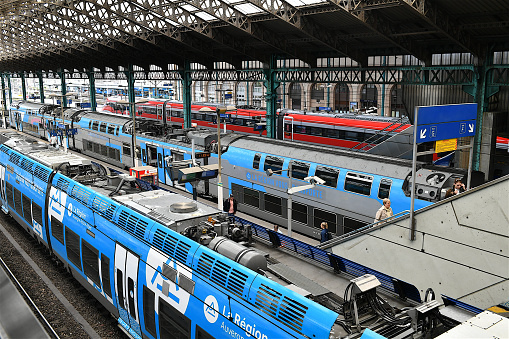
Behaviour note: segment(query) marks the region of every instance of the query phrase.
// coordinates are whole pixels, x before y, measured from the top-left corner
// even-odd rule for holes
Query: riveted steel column
[[[95,76],[93,71],[91,69],[88,73],[89,81],[89,97],[91,106],[91,110],[94,111],[97,109],[96,91],[95,82]]]
[[[9,97],[9,105],[12,104],[12,92],[11,87],[12,89],[10,78],[10,76],[7,72],[6,77],[7,81],[7,85]]]
[[[61,98],[63,107],[67,107],[67,99],[66,95],[67,91],[65,77],[65,72],[62,71],[58,73],[60,77],[61,83],[61,93],[62,97]]]
[[[483,115],[488,106],[488,99],[491,94],[487,94],[488,72],[489,67],[492,63],[493,57],[493,52],[488,51],[482,65],[475,67],[474,75],[476,80],[474,83],[474,100],[478,105],[476,124],[476,132],[474,138],[473,161],[473,170],[478,171],[480,167],[481,147],[483,120]]]
[[[3,109],[7,110],[6,90],[4,78],[4,76],[5,75],[1,74],[1,79],[2,95],[3,105]]]
[[[45,98],[44,91],[44,84],[42,74],[42,72],[37,72],[38,77],[39,81],[39,87],[40,99],[41,103],[44,103]]]
[[[277,57],[272,54],[269,67],[263,69],[265,80],[266,94],[265,96],[267,112],[266,117],[266,125],[267,137],[272,138],[276,138],[276,122],[277,100],[277,90],[278,84],[275,80],[275,70],[277,67]]]
[[[22,96],[23,100],[27,100],[27,95],[26,88],[25,77],[24,72],[20,72],[22,73],[19,73],[21,81],[22,91]]]
[[[190,62],[187,59],[184,63],[184,69],[179,72],[181,76],[182,89],[183,95],[183,102],[184,124],[184,128],[191,128],[191,86],[192,84]]]
[[[127,87],[128,97],[128,101],[131,103],[135,103],[135,92],[134,87],[135,83],[133,65],[129,63],[128,67],[128,71],[124,72],[127,78],[128,88]],[[130,112],[130,115],[134,114],[135,109],[134,107],[133,112]]]

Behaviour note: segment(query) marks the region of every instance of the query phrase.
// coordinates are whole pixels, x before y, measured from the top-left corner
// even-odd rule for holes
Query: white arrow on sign
[[[469,124],[469,133],[473,133],[474,131],[474,124]]]
[[[427,129],[424,129],[420,131],[420,139],[422,139],[426,138],[426,135]]]

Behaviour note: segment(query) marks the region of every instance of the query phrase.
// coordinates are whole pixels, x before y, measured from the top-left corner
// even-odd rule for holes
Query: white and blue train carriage
[[[143,191],[137,180],[128,176],[106,176],[88,160],[50,149],[31,140],[9,139],[2,137],[0,149],[0,198],[3,210],[14,218],[26,229],[48,247],[51,252],[63,262],[75,278],[117,318],[120,325],[134,338],[221,338],[225,337],[266,339],[283,338],[329,338],[338,314],[308,299],[180,234],[178,228],[207,221],[218,213],[199,204],[196,209],[181,214],[168,211],[169,202],[186,199],[166,191]]]

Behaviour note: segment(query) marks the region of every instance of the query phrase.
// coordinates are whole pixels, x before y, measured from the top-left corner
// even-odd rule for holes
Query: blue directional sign
[[[472,136],[475,135],[476,128],[477,108],[477,104],[460,104],[456,105],[430,106],[416,108],[416,142],[418,143]]]

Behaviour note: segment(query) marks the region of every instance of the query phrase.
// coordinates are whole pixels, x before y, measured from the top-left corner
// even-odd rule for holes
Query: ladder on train
[[[350,148],[351,151],[355,151],[357,152],[362,151],[366,151],[375,146],[371,145],[376,145],[381,141],[383,141],[385,136],[401,127],[404,124],[403,121],[406,117],[402,117],[391,124],[367,139],[357,144]],[[365,144],[361,147],[358,147],[363,144]]]

